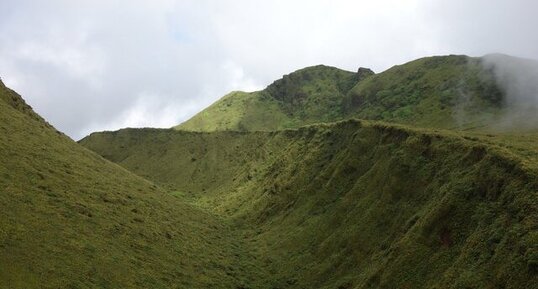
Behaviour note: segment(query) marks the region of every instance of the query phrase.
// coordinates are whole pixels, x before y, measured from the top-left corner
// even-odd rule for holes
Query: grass
[[[176,127],[181,130],[196,131],[237,130],[245,131],[262,130],[273,130],[297,127],[306,124],[331,121],[341,119],[342,111],[341,101],[347,91],[360,80],[372,73],[364,70],[359,74],[350,72],[327,66],[319,65],[302,69],[285,76],[271,84],[265,90],[251,93],[239,92],[233,92],[227,95],[192,118]]]
[[[209,133],[151,129],[133,129],[92,135],[80,143],[133,171],[176,190],[193,192],[192,202],[227,219],[245,238],[268,273],[266,283],[278,288],[526,288],[536,283],[537,172],[525,164],[535,160],[490,139],[491,144],[482,142],[482,136],[445,130],[421,129],[382,123],[350,120],[333,124],[318,124],[297,129],[271,132],[241,132],[225,131]]]
[[[453,55],[422,58],[390,69],[357,84],[348,94],[345,103],[349,114],[357,118],[387,121],[408,124],[421,127],[432,127],[456,129],[467,129],[494,122],[500,115],[503,105],[503,92],[496,85],[494,76],[491,71],[483,69],[480,58]]]

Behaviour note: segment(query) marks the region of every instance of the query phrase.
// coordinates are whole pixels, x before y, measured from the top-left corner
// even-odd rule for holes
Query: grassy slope
[[[265,90],[251,93],[239,92],[230,93],[192,118],[176,127],[178,129],[192,131],[241,130],[272,130],[295,127],[312,123],[332,121],[341,119],[342,111],[341,103],[344,96],[358,81],[371,73],[365,71],[363,75],[321,65],[302,69],[285,76],[268,86]]]
[[[178,129],[190,131],[205,131],[228,130],[258,130],[262,128],[266,130],[278,129],[287,125],[285,123],[292,121],[286,115],[279,110],[278,102],[268,98],[260,98],[261,92],[246,93],[244,92],[232,92],[202,111],[192,118],[178,126]]]
[[[87,150],[55,130],[32,111],[17,94],[0,83],[0,288],[231,288],[247,286],[258,278],[257,266],[227,223],[211,214],[185,203],[181,198],[165,192],[160,188]]]
[[[251,159],[257,159],[266,153],[259,148],[265,143],[265,133],[259,132],[214,132],[210,133],[202,132],[192,132],[147,128],[143,129],[126,129],[115,132],[95,133],[80,141],[81,144],[97,152],[106,158],[122,165],[137,174],[146,178],[154,180],[172,190],[180,190],[187,195],[207,191],[215,191],[224,192],[229,189],[230,182],[236,175],[240,171],[248,170]]]
[[[319,125],[277,132],[216,132],[212,133],[176,132],[172,130],[124,130],[112,133],[96,133],[81,141],[83,145],[146,177],[192,195],[198,204],[235,221],[235,226],[244,230],[246,239],[255,245],[270,274],[268,283],[276,287],[305,288],[531,288],[537,283],[538,249],[537,181],[532,150],[513,150],[509,145],[483,144],[485,136],[460,135],[449,131],[430,131],[353,121],[327,125]]]
[[[457,129],[479,128],[495,120],[499,115],[503,106],[503,94],[495,83],[494,75],[481,64],[482,59],[453,55],[422,58],[393,68],[371,77],[356,85],[348,94],[344,104],[349,115],[364,119],[380,120],[408,124],[423,127],[433,127]]]

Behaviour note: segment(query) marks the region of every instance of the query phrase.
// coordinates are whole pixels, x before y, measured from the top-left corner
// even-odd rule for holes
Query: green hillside
[[[364,119],[380,120],[408,124],[421,127],[435,127],[456,129],[485,128],[499,116],[503,108],[503,92],[496,82],[494,73],[483,65],[483,59],[463,56],[437,56],[420,59],[394,67],[370,78],[356,85],[348,94],[344,102],[349,115]]]
[[[337,121],[353,117],[362,119],[379,120],[430,127],[467,129],[488,128],[489,124],[499,118],[503,110],[503,92],[496,83],[494,73],[483,64],[484,59],[464,56],[452,55],[422,58],[402,65],[395,66],[378,74],[362,67],[357,73],[349,72],[326,66],[316,66],[299,70],[276,81],[264,90],[252,93],[234,92],[226,96],[190,119],[175,128],[192,131],[240,130],[270,130],[299,127],[308,124]]]
[[[297,127],[307,124],[333,121],[341,119],[343,113],[342,100],[348,91],[357,83],[374,73],[370,70],[362,68],[356,73],[350,72],[327,66],[320,65],[302,69],[285,76],[268,86],[265,90],[251,93],[241,92],[232,92],[221,99],[187,121],[176,127],[176,129],[192,131],[243,130],[251,131],[256,130],[272,130]]]
[[[152,129],[130,129],[116,132],[94,133],[80,143],[140,175],[181,192],[194,203],[229,219],[257,249],[257,254],[267,267],[270,281],[277,288],[533,288],[537,281],[538,233],[538,185],[535,148],[518,149],[498,141],[495,136],[461,134],[448,131],[432,131],[351,120],[343,122],[274,132],[243,132],[223,131],[210,133]]]
[[[12,289],[45,288],[239,288],[259,279],[258,266],[244,243],[225,221],[211,213],[186,203],[176,194],[172,194],[89,151],[58,132],[34,113],[16,93],[8,89],[0,81],[0,288]]]

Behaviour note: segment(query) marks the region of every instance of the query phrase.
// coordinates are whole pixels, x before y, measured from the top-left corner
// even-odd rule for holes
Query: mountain
[[[243,243],[223,220],[211,213],[187,203],[178,195],[165,190],[84,148],[56,130],[35,113],[20,96],[0,83],[0,288],[241,288],[258,275],[254,258],[244,251]]]
[[[538,281],[538,200],[538,130],[503,130],[498,124],[514,106],[510,99],[512,91],[505,88],[490,57],[445,56],[424,58],[375,74],[366,68],[354,73],[323,66],[305,68],[276,81],[261,92],[234,92],[174,129],[128,129],[90,134],[79,143],[135,173],[183,195],[191,202],[228,220],[256,250],[255,254],[268,273],[265,283],[275,288],[534,288]]]
[[[268,86],[265,90],[249,93],[237,91],[227,95],[192,118],[176,127],[176,129],[194,131],[239,130],[272,130],[295,127],[318,122],[328,122],[340,119],[343,113],[341,103],[346,93],[358,82],[373,74],[371,70],[362,68],[356,73],[349,72],[337,68],[321,65],[302,69],[285,76]]]
[[[496,71],[490,66],[492,55],[478,58],[456,55],[427,57],[396,66],[377,74],[368,69],[361,68],[355,73],[320,65],[299,70],[276,81],[261,91],[249,93],[235,92],[229,94],[192,118],[176,127],[176,129],[194,131],[237,130],[270,130],[299,127],[308,124],[336,121],[351,118],[388,121],[425,127],[468,129],[489,129],[491,123],[498,122],[503,116],[506,94],[496,81]],[[502,56],[511,63],[519,61],[517,58]]]

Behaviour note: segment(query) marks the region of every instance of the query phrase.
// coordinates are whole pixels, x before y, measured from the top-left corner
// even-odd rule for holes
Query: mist
[[[528,59],[513,57],[501,54],[492,54],[482,57],[482,64],[484,68],[493,72],[497,84],[503,93],[504,97],[504,108],[499,118],[493,126],[494,128],[502,130],[531,130],[538,129],[538,61]]]

